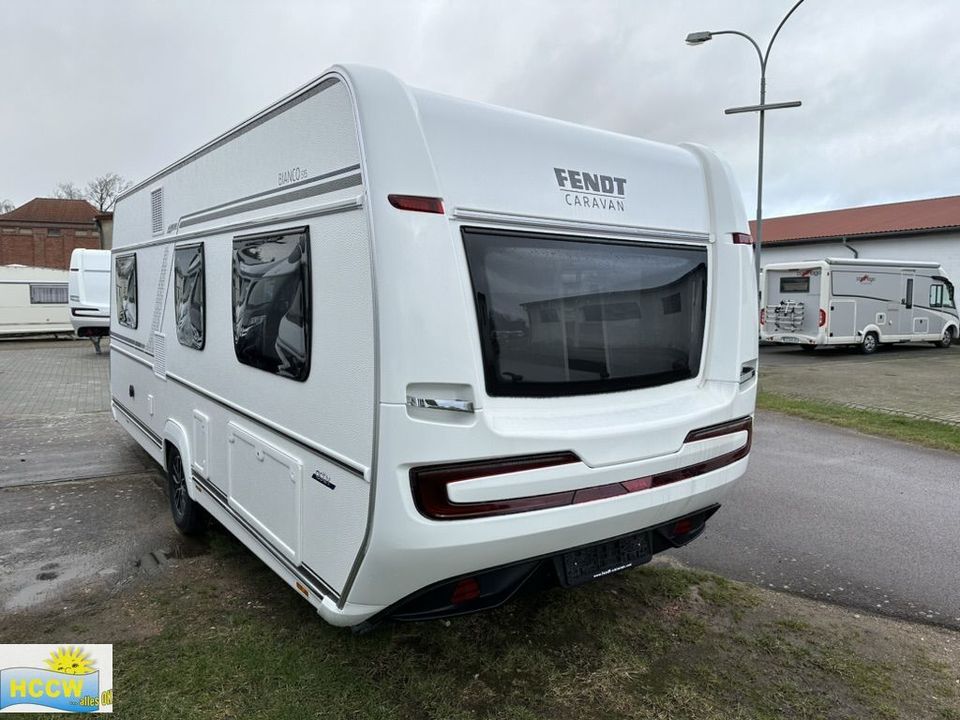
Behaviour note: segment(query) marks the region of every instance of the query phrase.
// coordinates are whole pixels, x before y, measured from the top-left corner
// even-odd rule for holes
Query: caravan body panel
[[[162,464],[176,451],[191,470],[189,493],[336,624],[353,624],[394,609],[455,577],[523,563],[700,512],[704,520],[746,465],[756,387],[756,325],[752,249],[731,240],[748,226],[729,167],[700,146],[671,147],[415,90],[379,69],[340,66],[135,187],[117,203],[113,254],[112,383],[114,415]],[[460,479],[440,500],[455,511],[516,500],[530,487],[555,507],[453,520],[430,515],[419,480],[424,469],[541,456],[560,457],[565,465]],[[410,196],[427,212],[403,209]]]

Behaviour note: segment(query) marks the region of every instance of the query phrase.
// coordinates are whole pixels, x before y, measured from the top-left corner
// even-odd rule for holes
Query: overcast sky
[[[36,196],[51,196],[59,181],[84,182],[112,170],[131,180],[143,179],[336,63],[351,61],[381,66],[420,87],[670,143],[692,141],[710,145],[733,164],[750,218],[755,209],[757,130],[755,115],[724,116],[723,108],[757,102],[759,67],[755,52],[744,39],[725,35],[697,48],[684,45],[690,31],[736,29],[752,34],[763,46],[794,0],[579,0],[317,2],[216,0],[108,1],[3,0],[0,63],[2,69],[0,196],[21,204]],[[774,47],[768,67],[768,102],[802,99],[802,107],[767,114],[765,217],[876,203],[960,194],[960,3],[955,0],[806,0],[786,24]]]

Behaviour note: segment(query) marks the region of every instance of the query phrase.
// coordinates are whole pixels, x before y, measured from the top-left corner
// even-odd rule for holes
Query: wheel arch
[[[168,419],[165,424],[162,436],[163,444],[163,461],[164,471],[168,470],[168,463],[169,451],[172,446],[180,454],[183,465],[185,479],[190,499],[197,497],[192,475],[192,457],[187,432],[181,423],[172,419]]]
[[[864,337],[872,332],[876,335],[879,343],[884,342],[883,338],[883,334],[879,326],[874,323],[871,323],[864,326],[859,332],[861,344]]]

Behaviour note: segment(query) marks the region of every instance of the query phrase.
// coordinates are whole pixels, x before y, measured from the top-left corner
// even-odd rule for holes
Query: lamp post
[[[752,37],[740,31],[733,30],[693,32],[687,35],[686,42],[690,45],[700,45],[719,35],[736,35],[748,40],[757,53],[760,64],[760,82],[759,105],[725,109],[725,114],[732,114],[748,112],[759,112],[758,175],[756,221],[755,266],[759,285],[761,262],[762,236],[762,197],[765,111],[769,110],[796,107],[801,105],[801,101],[794,101],[766,104],[766,68],[772,46],[784,24],[804,0],[798,0],[785,15],[774,32],[764,53]]]

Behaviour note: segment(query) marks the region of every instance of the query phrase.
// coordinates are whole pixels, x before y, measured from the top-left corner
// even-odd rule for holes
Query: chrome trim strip
[[[197,393],[242,416],[249,420],[274,431],[291,441],[321,456],[327,461],[356,476],[366,480],[367,469],[351,460],[317,444],[311,440],[300,435],[280,425],[266,419],[257,417],[249,411],[213,393],[203,389],[191,382],[179,376],[168,371],[166,377],[178,384]]]
[[[115,248],[111,251],[115,254],[152,246],[158,246],[217,235],[258,228],[265,225],[280,224],[361,208],[365,202],[363,193],[351,197],[315,206],[301,210],[252,219],[176,235],[167,235],[139,243],[127,245],[121,248]]]
[[[269,195],[273,195],[322,180],[349,172],[358,171],[360,167],[359,163],[301,180],[232,200],[183,215],[180,219],[181,227],[183,219],[210,212]]]
[[[407,404],[409,407],[468,413],[474,413],[474,403],[471,401],[455,399],[437,399],[411,396],[407,395]]]
[[[451,219],[484,222],[561,230],[574,230],[608,234],[629,235],[659,239],[682,240],[702,242],[710,242],[711,238],[709,233],[671,230],[667,229],[622,225],[610,223],[586,222],[563,218],[530,216],[520,214],[454,207],[451,213]]]
[[[143,358],[142,358],[119,346],[112,346],[110,351],[115,351],[135,361],[140,363],[153,370],[153,364]],[[115,337],[111,335],[111,340]]]
[[[211,212],[201,215],[195,215],[185,220],[181,218],[176,229],[189,226],[285,203],[292,202],[357,186],[362,185],[362,180],[359,172],[334,180],[285,193],[271,196],[239,205],[234,205],[225,209]]]
[[[141,421],[130,411],[126,408],[113,396],[111,399],[113,405],[150,439],[153,443],[162,449],[162,439]]]
[[[146,348],[146,346],[138,341],[116,333],[111,332],[109,337],[141,351],[148,355],[153,355]]]
[[[202,491],[207,493],[224,510],[265,549],[313,593],[319,597],[328,597],[339,603],[339,595],[311,569],[304,565],[297,566],[270,544],[253,525],[237,513],[229,504],[229,498],[218,488],[208,480],[191,470],[193,481]],[[310,577],[305,576],[304,571],[308,572]]]

